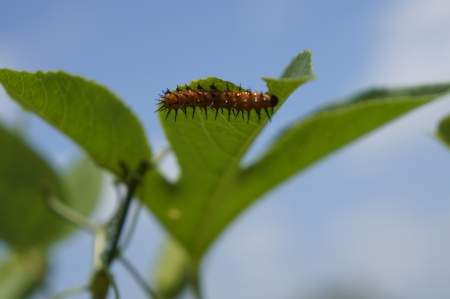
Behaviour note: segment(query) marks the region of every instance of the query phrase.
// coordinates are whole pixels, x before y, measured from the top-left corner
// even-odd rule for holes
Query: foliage
[[[160,113],[163,128],[181,168],[181,178],[175,183],[168,182],[153,165],[154,161],[141,124],[130,110],[110,91],[94,82],[62,72],[41,72],[31,73],[0,69],[0,81],[10,97],[26,109],[38,115],[76,142],[97,165],[114,174],[131,188],[125,177],[136,174],[132,171],[142,162],[150,163],[150,168],[135,192],[182,248],[170,247],[158,271],[158,283],[161,290],[168,298],[174,298],[189,279],[200,298],[198,266],[209,247],[235,218],[264,194],[303,170],[361,137],[414,109],[450,92],[450,84],[430,85],[399,89],[374,89],[320,109],[286,128],[255,163],[244,167],[240,161],[269,120],[264,114],[259,123],[254,111],[249,122],[238,118],[229,122],[221,113],[215,121],[198,112],[193,120],[180,117],[176,122]],[[6,287],[4,272],[15,273],[22,270],[16,261],[18,256],[26,256],[30,252],[39,252],[41,266],[46,264],[48,247],[70,232],[67,226],[49,212],[44,205],[38,186],[45,180],[54,194],[64,202],[84,215],[88,215],[97,200],[100,183],[98,169],[83,161],[77,162],[68,174],[59,174],[20,137],[5,129],[0,129],[0,236],[11,249],[11,254],[0,269],[0,292]],[[303,51],[292,60],[280,78],[264,78],[269,92],[280,99],[275,113],[294,91],[303,84],[314,79],[311,51]],[[194,90],[199,82],[204,87],[214,84],[219,89],[238,89],[233,83],[210,77],[191,81],[190,85]],[[41,267],[41,275],[32,284],[24,274],[17,284],[19,289],[27,290],[36,288],[45,276],[45,267]],[[450,120],[446,119],[440,127],[439,136],[450,143]],[[24,292],[15,298],[21,298],[30,292]]]
[[[439,123],[437,135],[446,145],[450,147],[450,116],[448,116]]]
[[[50,212],[44,204],[40,190],[41,183],[48,185],[61,200],[84,215],[89,215],[96,202],[101,185],[101,172],[91,163],[85,159],[77,159],[69,170],[61,174],[55,173],[45,160],[41,157],[23,141],[21,136],[0,127],[0,238],[9,245],[12,253],[0,268],[0,298],[22,298],[43,282],[47,271],[46,267],[50,245],[69,234],[74,228]]]

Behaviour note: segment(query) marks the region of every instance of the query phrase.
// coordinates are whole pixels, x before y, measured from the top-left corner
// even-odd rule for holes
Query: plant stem
[[[142,277],[134,267],[127,259],[120,255],[119,260],[123,265],[129,272],[144,291],[146,291],[150,298],[157,299],[162,299],[162,297],[157,294],[144,280]]]
[[[199,263],[196,261],[192,261],[189,267],[189,279],[194,293],[196,298],[199,299],[203,299],[200,282],[199,275]]]
[[[84,287],[80,287],[66,290],[58,294],[57,294],[50,298],[53,299],[62,299],[71,296],[76,295],[90,291],[89,290],[87,287],[83,286]]]
[[[120,299],[120,296],[117,284],[116,284],[115,280],[110,271],[108,267],[104,266],[103,269],[103,271],[106,275],[109,281],[109,283],[112,287],[115,295],[115,299]]]
[[[126,196],[123,203],[120,208],[118,214],[114,219],[112,225],[111,223],[111,228],[113,232],[111,244],[108,250],[105,255],[105,261],[108,267],[117,255],[117,250],[118,244],[124,225],[128,211],[136,189],[142,178],[145,173],[150,166],[148,162],[142,162],[139,167],[136,173],[133,173],[128,183],[127,184],[128,188]]]
[[[121,243],[120,250],[122,252],[127,248],[131,241],[131,237],[136,227],[140,212],[141,212],[142,203],[140,201],[136,201],[136,208],[131,216],[132,217],[131,224],[130,224],[127,232],[126,233],[124,241]]]
[[[55,214],[63,219],[68,222],[76,226],[86,229],[91,233],[96,231],[98,227],[92,223],[86,218],[77,212],[66,205],[55,197],[51,192],[47,183],[43,181],[41,185],[41,190],[43,194],[44,199],[46,203]]]

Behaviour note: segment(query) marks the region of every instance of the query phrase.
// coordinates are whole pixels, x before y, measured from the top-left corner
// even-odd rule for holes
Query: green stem
[[[131,217],[132,217],[131,223],[129,226],[129,228],[124,238],[125,238],[123,242],[122,241],[120,251],[123,252],[127,248],[131,241],[131,237],[136,227],[139,216],[139,215],[141,211],[142,204],[141,201],[136,201],[137,205],[136,209]]]
[[[189,267],[189,274],[188,272],[190,283],[191,285],[196,298],[199,299],[203,299],[203,297],[200,283],[199,266],[200,268],[199,262],[195,261],[192,261]]]
[[[77,287],[79,288],[75,288],[67,290],[64,291],[51,297],[51,299],[63,299],[72,296],[78,295],[82,293],[88,292],[90,290],[86,287]]]
[[[43,194],[44,199],[46,203],[55,214],[63,219],[68,222],[82,228],[86,229],[91,232],[94,232],[98,227],[83,216],[74,210],[67,206],[59,200],[52,194],[48,185],[46,182],[42,182],[41,186],[41,190]]]
[[[120,296],[117,284],[116,283],[114,278],[109,270],[109,268],[105,266],[104,265],[103,270],[107,277],[111,286],[112,286],[115,295],[115,299],[120,299]]]
[[[105,260],[108,267],[117,255],[117,249],[119,241],[125,222],[128,211],[136,189],[141,181],[143,176],[149,167],[149,162],[142,162],[139,167],[136,173],[132,175],[128,183],[128,188],[126,196],[124,202],[119,210],[118,214],[114,219],[112,225],[111,223],[113,234],[111,244],[108,250],[105,255]]]
[[[146,291],[150,298],[157,299],[164,299],[159,295],[149,286],[138,272],[134,267],[127,259],[120,255],[119,260],[123,265],[129,272],[144,291]]]

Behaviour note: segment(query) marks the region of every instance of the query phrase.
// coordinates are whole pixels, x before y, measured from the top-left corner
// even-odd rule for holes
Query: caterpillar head
[[[270,95],[270,102],[272,107],[276,106],[277,105],[279,100],[277,99],[279,98],[274,95]]]

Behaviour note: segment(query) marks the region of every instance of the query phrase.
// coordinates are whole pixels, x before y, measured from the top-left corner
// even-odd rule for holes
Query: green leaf
[[[262,78],[266,83],[269,89],[269,93],[277,95],[281,99],[286,100],[298,87],[307,82],[316,78],[313,72],[312,61],[312,51],[306,50],[294,57],[291,63],[287,67],[279,79],[262,77]]]
[[[235,186],[240,173],[240,160],[269,119],[264,114],[258,125],[256,114],[253,110],[249,123],[239,117],[235,120],[227,121],[227,114],[223,115],[219,113],[216,121],[211,111],[207,120],[204,114],[198,111],[193,119],[179,116],[176,123],[172,117],[165,121],[165,113],[160,113],[162,124],[173,150],[177,157],[181,170],[180,180],[175,184],[170,184],[153,172],[149,173],[146,178],[145,189],[140,193],[149,207],[172,234],[187,250],[194,259],[198,261],[207,248],[222,230],[253,200],[239,195],[227,196]],[[269,93],[275,93],[279,98],[279,104],[275,110],[279,108],[289,94],[306,81],[313,79],[311,64],[311,52],[305,51],[296,56],[285,72],[289,78],[285,79],[268,79]],[[197,80],[190,83],[191,88],[195,90],[199,83],[206,91],[212,83],[220,90],[225,90],[227,86],[231,90],[238,90],[234,84],[211,77],[210,78]]]
[[[54,214],[46,205],[40,187],[43,182],[48,184],[52,193],[67,205],[82,215],[88,215],[98,200],[102,177],[101,172],[93,163],[85,159],[77,161],[69,171],[62,176],[62,183],[45,161],[17,136],[0,127],[0,237],[17,249],[24,250],[36,246],[46,246],[55,240],[67,235],[74,227]]]
[[[21,299],[26,298],[38,288],[43,283],[47,270],[45,258],[40,252],[33,251],[26,254],[9,256],[9,259],[0,264],[0,298],[15,299]]]
[[[437,135],[449,148],[450,146],[450,116],[448,116],[439,123]]]
[[[286,130],[260,160],[241,172],[237,185],[233,190],[239,190],[242,195],[253,199],[257,198],[286,179],[364,135],[380,127],[398,117],[418,107],[450,92],[450,84],[442,84],[398,89],[376,89],[361,94],[346,101],[334,104],[324,108],[295,124]],[[228,196],[235,196],[237,192],[233,192]]]
[[[74,162],[71,168],[62,176],[62,180],[67,200],[67,204],[68,206],[82,215],[87,216],[90,214],[98,201],[102,185],[102,181],[103,177],[102,172],[92,161],[87,158],[80,158]],[[68,226],[68,229],[63,232],[66,234],[72,230],[75,226]]]
[[[9,95],[27,109],[33,111],[77,143],[100,165],[117,174],[122,174],[119,164],[122,160],[128,167],[136,167],[141,161],[150,159],[150,150],[141,125],[129,109],[112,93],[106,88],[92,81],[88,81],[78,76],[73,76],[61,71],[55,72],[39,72],[34,73],[20,72],[4,69],[0,69],[0,81]]]
[[[173,240],[169,240],[165,245],[160,257],[155,274],[156,278],[156,285],[157,289],[163,298],[169,299],[176,298],[186,285],[188,281],[187,270],[188,264],[189,262],[188,257],[181,246]]]
[[[16,248],[22,250],[39,245],[47,244],[55,238],[63,222],[49,210],[45,204],[40,188],[41,183],[45,181],[56,196],[64,200],[65,198],[62,188],[57,176],[44,160],[35,153],[17,136],[4,130],[0,126],[0,237]]]
[[[263,194],[288,178],[367,133],[408,112],[449,92],[450,84],[401,89],[377,89],[357,96],[347,101],[326,107],[287,129],[259,161],[245,169],[239,166],[239,162],[267,119],[263,120],[262,125],[256,124],[254,115],[248,126],[240,119],[228,123],[225,117],[219,117],[217,121],[207,120],[203,115],[195,117],[193,121],[180,117],[176,123],[172,120],[162,121],[173,150],[177,157],[182,173],[178,183],[171,184],[150,175],[146,182],[145,202],[169,230],[176,239],[180,241],[194,259],[198,261],[211,243],[236,216]],[[285,78],[277,79],[266,79],[271,92],[277,95],[282,103],[287,95],[291,94],[297,85],[313,78],[310,60],[310,52],[304,52],[293,59],[297,67],[290,65],[284,73]],[[214,77],[199,81],[203,87],[217,81],[216,87],[225,84]],[[194,81],[190,87],[196,86],[198,81]]]

